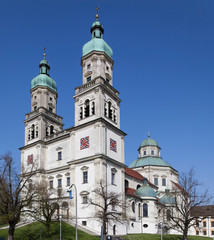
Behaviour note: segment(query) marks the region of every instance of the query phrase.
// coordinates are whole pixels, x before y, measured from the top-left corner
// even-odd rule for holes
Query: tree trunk
[[[183,234],[183,240],[187,240],[188,229],[184,229]]]
[[[15,226],[14,224],[10,224],[9,226],[8,233],[8,240],[14,240]]]
[[[50,223],[46,224],[46,237],[49,237],[50,233]]]

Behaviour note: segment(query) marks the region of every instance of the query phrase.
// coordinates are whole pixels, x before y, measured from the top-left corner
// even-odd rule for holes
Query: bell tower
[[[63,125],[62,121],[62,117],[57,115],[57,96],[58,98],[56,82],[51,78],[49,73],[50,67],[46,59],[46,55],[44,52],[44,59],[41,61],[39,66],[40,70],[40,74],[31,81],[31,113],[26,114],[25,125],[25,145],[30,144],[39,140],[43,140],[47,137],[61,130],[62,130]]]
[[[82,85],[76,88],[74,99],[75,99],[75,126],[80,125],[98,118],[103,118],[109,122],[116,127],[120,129],[120,102],[119,93],[113,86],[113,68],[114,62],[112,58],[113,56],[113,52],[110,46],[104,41],[103,37],[104,31],[103,27],[100,23],[98,13],[96,16],[96,21],[92,25],[91,29],[91,33],[92,37],[90,41],[85,44],[82,49],[82,56],[81,60],[82,72]]]

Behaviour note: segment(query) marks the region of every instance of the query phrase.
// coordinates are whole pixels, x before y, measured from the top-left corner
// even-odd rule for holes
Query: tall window
[[[54,126],[52,124],[50,127],[50,134],[54,134]]]
[[[89,117],[89,101],[88,98],[85,102],[85,117]]]
[[[138,207],[138,216],[140,219],[141,215],[141,204],[139,202]]]
[[[143,152],[144,156],[146,155],[146,151]]]
[[[211,227],[214,227],[214,221],[211,222]]]
[[[49,185],[50,189],[54,188],[53,187],[53,180],[50,180]]]
[[[83,109],[84,108],[80,107],[80,119],[83,119]]]
[[[91,77],[90,75],[87,79],[87,82],[90,82],[91,81]]]
[[[203,222],[203,227],[206,227],[206,221]]]
[[[88,172],[86,171],[84,172],[83,173],[83,183],[88,183]]]
[[[166,186],[166,178],[162,178],[162,186]]]
[[[70,186],[70,177],[67,177],[67,186]]]
[[[132,205],[132,212],[135,213],[135,202],[133,200]]]
[[[154,183],[157,187],[158,185],[158,178],[156,176],[154,179]]]
[[[112,111],[111,102],[108,102],[108,110],[109,116],[108,116],[111,120],[112,118]]]
[[[113,171],[111,174],[111,184],[114,185],[115,183],[115,173]]]
[[[151,150],[151,155],[154,155],[154,150]]]
[[[62,160],[62,152],[60,150],[58,153],[58,160]]]
[[[167,221],[170,221],[171,219],[171,212],[168,208],[167,213]]]
[[[58,179],[58,187],[61,188],[62,186],[62,179]]]
[[[143,217],[148,217],[148,204],[144,203],[143,206]]]
[[[31,139],[34,139],[35,137],[35,125],[33,123],[31,133]]]
[[[95,102],[92,102],[91,114],[94,115],[95,113]]]
[[[129,183],[128,180],[125,180],[125,187],[128,188],[129,187]]]

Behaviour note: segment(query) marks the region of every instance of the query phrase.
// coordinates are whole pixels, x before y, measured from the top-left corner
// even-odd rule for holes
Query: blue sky
[[[21,157],[18,148],[24,145],[24,125],[23,121],[26,113],[30,112],[30,83],[32,78],[39,74],[38,66],[43,54],[43,46],[47,47],[47,59],[51,67],[50,75],[57,82],[58,92],[58,114],[64,117],[65,128],[74,126],[74,88],[80,85],[82,75],[80,63],[82,45],[91,39],[90,28],[95,19],[95,7],[100,3],[100,20],[104,27],[104,39],[112,48],[114,52],[114,87],[120,91],[121,102],[121,129],[128,134],[125,140],[125,159],[127,166],[137,158],[137,150],[140,144],[147,136],[147,132],[151,131],[151,137],[157,140],[162,149],[162,157],[180,172],[188,171],[191,167],[195,167],[196,177],[213,193],[212,184],[214,180],[214,107],[214,43],[214,0],[208,0],[109,0],[14,0],[0,1],[0,72],[1,92],[0,96],[1,118],[0,130],[1,134],[0,154],[11,151],[18,164]]]

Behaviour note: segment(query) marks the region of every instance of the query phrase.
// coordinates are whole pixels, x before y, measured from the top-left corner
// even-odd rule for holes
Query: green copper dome
[[[56,92],[57,92],[57,88],[56,83],[49,75],[50,66],[49,65],[47,60],[45,59],[46,55],[44,53],[44,58],[40,63],[39,68],[40,66],[40,74],[36,77],[32,79],[31,84],[31,89],[32,89],[37,86],[45,86],[50,88]]]
[[[132,162],[129,166],[129,168],[141,167],[146,166],[158,166],[171,167],[171,165],[159,157],[153,157],[149,156],[147,157],[139,158]]]
[[[163,197],[160,198],[160,202],[163,204],[175,204],[175,198],[170,194],[170,190],[167,188],[166,187],[165,194],[164,193]]]
[[[103,40],[103,36],[104,30],[101,24],[98,19],[98,15],[96,19],[96,20],[92,25],[91,29],[92,39],[83,46],[82,51],[82,57],[93,51],[105,52],[111,59],[113,56],[113,52],[110,46]]]
[[[154,190],[149,186],[148,181],[145,177],[143,180],[143,183],[141,187],[139,187],[135,193],[135,195],[139,196],[140,197],[156,197],[156,194]]]
[[[151,146],[155,146],[159,147],[158,143],[153,139],[152,140],[149,136],[147,140],[146,138],[141,144],[140,147]]]

